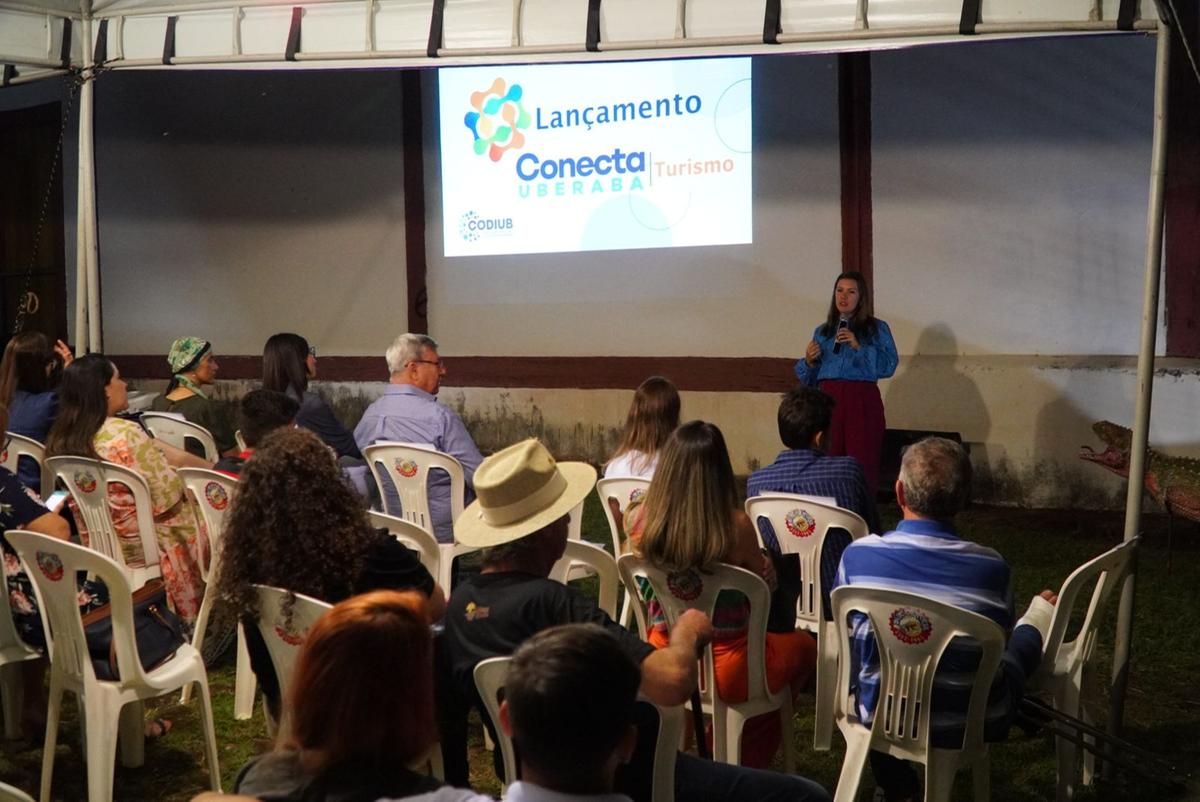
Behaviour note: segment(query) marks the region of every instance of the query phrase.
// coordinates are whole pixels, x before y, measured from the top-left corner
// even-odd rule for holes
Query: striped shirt
[[[961,539],[949,523],[922,519],[901,521],[896,530],[882,536],[872,535],[853,542],[844,552],[834,585],[872,585],[923,595],[986,616],[1009,632],[1014,620],[1009,567],[995,550]],[[957,640],[948,647],[939,664],[934,684],[932,737],[944,745],[961,744],[962,715],[968,706],[971,684],[966,680],[978,664],[979,648],[967,640]],[[989,697],[986,729],[989,739],[1003,737],[1029,674],[1035,670],[1040,659],[1041,637],[1035,627],[1024,625],[1013,631]],[[880,674],[878,653],[867,617],[857,613],[851,615],[851,691],[855,695],[859,718],[869,726],[877,702]]]

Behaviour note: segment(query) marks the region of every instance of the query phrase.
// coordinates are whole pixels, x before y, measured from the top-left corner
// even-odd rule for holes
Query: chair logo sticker
[[[785,525],[790,534],[798,538],[805,538],[810,536],[814,533],[816,526],[815,518],[806,510],[797,508],[792,510],[785,515]]]
[[[699,597],[703,590],[703,581],[696,570],[689,569],[685,571],[669,573],[667,577],[667,587],[673,596],[683,601],[691,601]]]
[[[416,476],[418,472],[418,467],[415,461],[408,459],[400,458],[395,461],[395,469],[402,477],[410,479]]]
[[[932,632],[932,625],[927,615],[918,609],[901,607],[894,610],[889,617],[889,627],[894,637],[907,645],[919,645],[928,640]]]
[[[639,500],[645,495],[646,491],[645,487],[638,487],[633,489],[629,495],[629,501],[631,504]]]
[[[73,480],[76,487],[83,493],[91,493],[95,491],[97,486],[97,482],[95,478],[91,473],[84,471],[78,471],[73,476]]]
[[[214,509],[218,511],[224,511],[227,507],[229,503],[229,497],[227,491],[218,482],[210,482],[205,485],[204,494],[208,504]]]
[[[297,647],[303,643],[307,634],[307,630],[299,632],[290,631],[285,629],[278,624],[274,629],[276,636],[285,643],[290,646]]]
[[[64,575],[64,567],[59,557],[55,554],[38,551],[36,555],[37,565],[44,575],[51,581],[56,582],[61,580]]]

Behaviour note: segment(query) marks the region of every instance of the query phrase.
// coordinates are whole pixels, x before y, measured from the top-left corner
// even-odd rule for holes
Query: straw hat
[[[477,498],[454,523],[455,540],[470,547],[490,547],[512,542],[535,532],[566,514],[583,500],[595,485],[597,474],[592,466],[579,462],[556,462],[545,446],[535,439],[529,439],[505,448],[484,460],[474,474],[474,488]]]

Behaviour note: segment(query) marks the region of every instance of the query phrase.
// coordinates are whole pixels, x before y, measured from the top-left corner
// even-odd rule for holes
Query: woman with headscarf
[[[167,361],[173,375],[163,394],[155,398],[151,406],[152,411],[177,413],[189,421],[205,428],[211,433],[222,456],[232,456],[238,453],[232,428],[226,417],[220,414],[203,388],[215,381],[219,367],[209,341],[195,337],[184,337],[173,341]]]

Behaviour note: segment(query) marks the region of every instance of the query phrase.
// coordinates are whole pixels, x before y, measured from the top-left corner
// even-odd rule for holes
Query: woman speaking
[[[854,456],[862,466],[870,491],[876,492],[885,422],[883,405],[876,381],[894,375],[898,360],[894,340],[887,324],[871,315],[868,286],[861,272],[853,271],[838,275],[826,321],[816,328],[803,358],[796,362],[795,372],[802,383],[818,388],[835,399],[831,429],[826,445],[826,453],[835,456]]]

